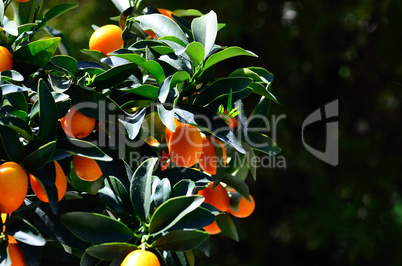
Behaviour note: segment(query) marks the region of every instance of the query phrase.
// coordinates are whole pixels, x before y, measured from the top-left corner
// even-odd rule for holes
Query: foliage
[[[228,77],[218,78],[214,72],[217,63],[239,56],[257,57],[254,53],[236,46],[222,47],[216,43],[216,35],[225,26],[219,23],[214,11],[204,14],[195,10],[174,10],[173,20],[149,7],[141,11],[135,7],[130,7],[122,12],[118,20],[123,33],[124,46],[106,56],[97,51],[83,48],[82,52],[92,57],[93,61],[79,61],[68,55],[63,35],[46,23],[78,6],[74,4],[58,4],[41,15],[42,1],[30,1],[26,3],[17,3],[7,0],[0,2],[1,45],[13,51],[14,68],[1,72],[1,107],[0,112],[1,162],[14,161],[39,180],[46,192],[50,203],[40,202],[31,189],[26,198],[24,205],[6,219],[2,240],[12,235],[21,246],[28,265],[38,265],[41,260],[59,260],[53,256],[52,250],[65,254],[60,258],[68,263],[80,261],[81,265],[94,265],[101,262],[121,262],[128,253],[139,248],[152,250],[165,265],[181,265],[192,264],[192,250],[199,249],[208,254],[208,234],[202,228],[212,223],[221,212],[204,201],[204,197],[197,195],[197,191],[206,187],[213,181],[216,185],[222,182],[236,190],[245,198],[249,198],[249,189],[244,180],[249,169],[255,179],[254,150],[273,156],[281,149],[266,135],[258,132],[259,124],[253,123],[253,132],[248,130],[248,116],[241,101],[253,94],[261,99],[251,114],[266,117],[271,101],[278,102],[271,92],[272,73],[261,67],[244,67],[233,71]],[[227,166],[218,164],[215,176],[196,169],[177,167],[171,162],[166,170],[161,169],[163,154],[170,154],[166,144],[165,128],[175,132],[175,120],[195,126],[204,134],[215,138],[224,143],[229,161]],[[67,136],[60,123],[72,106],[86,116],[96,119],[98,124],[90,135],[81,139]],[[75,155],[95,159],[104,175],[91,183],[77,177],[72,162]],[[54,160],[60,164],[67,176],[68,186],[64,199],[58,201],[55,179]],[[233,239],[239,240],[233,216],[220,214],[218,223],[224,234]],[[7,245],[0,244],[0,265],[8,265]],[[239,126],[231,130],[222,114],[226,113],[232,118],[236,118]],[[4,11],[11,7],[15,10],[13,20],[4,17]],[[157,37],[151,40],[145,33],[151,29]],[[221,147],[216,147],[216,156],[221,159],[223,151]],[[45,31],[51,36],[42,39],[38,34]],[[195,17],[191,21],[185,18],[189,15]],[[39,247],[45,252],[37,252]]]

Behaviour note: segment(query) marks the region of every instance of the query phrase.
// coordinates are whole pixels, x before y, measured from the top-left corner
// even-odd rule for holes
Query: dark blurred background
[[[210,0],[196,1],[172,0],[143,0],[142,7],[149,5],[172,10],[194,8],[204,13],[214,10],[218,15],[218,21],[228,24],[218,35],[218,44],[244,47],[258,54],[259,58],[239,57],[218,65],[217,72],[223,77],[239,67],[263,66],[276,75],[271,89],[282,105],[272,105],[270,119],[282,118],[269,134],[277,134],[276,140],[283,152],[264,169],[259,169],[257,182],[247,179],[258,208],[250,218],[238,220],[240,243],[223,236],[212,237],[210,258],[198,253],[197,265],[402,265],[402,207],[400,165],[401,135],[402,57],[402,1],[391,0],[289,1],[257,0]],[[75,58],[89,59],[78,50],[88,47],[88,40],[92,32],[91,24],[103,25],[110,22],[109,18],[120,14],[110,1],[85,1],[45,0],[47,7],[60,2],[77,2],[81,7],[50,23],[56,29],[64,31]],[[339,98],[339,116],[330,120],[339,122],[339,164],[334,167],[320,160],[307,151],[302,142],[302,123],[310,113]],[[305,128],[305,141],[320,152],[325,150],[326,120]],[[245,105],[251,108],[255,104],[252,99]]]

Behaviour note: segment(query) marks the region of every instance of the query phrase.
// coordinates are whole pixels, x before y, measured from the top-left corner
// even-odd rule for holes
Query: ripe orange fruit
[[[217,160],[222,160],[225,167],[226,165],[226,151],[223,145],[220,141],[216,140],[212,137],[210,141],[205,135],[203,138],[202,146],[203,145],[202,153],[199,160],[199,164],[202,170],[212,175],[215,175],[218,162],[220,163],[222,162]],[[219,144],[222,151],[222,158],[218,158],[216,157],[216,153],[214,145],[214,142]]]
[[[174,20],[172,16],[173,15],[171,14],[176,15],[175,13],[169,10],[161,8],[156,9],[163,15],[164,15],[172,19],[173,20]]]
[[[13,58],[10,52],[6,47],[2,46],[0,46],[0,71],[11,70],[13,66]]]
[[[150,251],[138,249],[133,251],[127,255],[121,264],[121,266],[160,266],[160,263],[156,255]]]
[[[71,107],[66,116],[61,119],[61,125],[64,131],[68,136],[78,138],[84,138],[91,134],[94,128],[96,123],[96,119],[86,116],[73,107]]]
[[[101,170],[96,161],[90,158],[83,157],[79,156],[74,156],[73,160],[73,164],[75,171],[76,175],[81,179],[87,181],[94,181],[100,178],[103,174]]]
[[[197,195],[201,195],[205,198],[204,202],[210,204],[216,208],[223,212],[226,212],[230,207],[230,199],[228,194],[225,188],[220,184],[219,184],[213,189],[212,190],[213,185],[212,181],[209,186],[205,189],[198,191]]]
[[[3,228],[2,232],[5,232],[5,228],[6,228],[5,224],[8,217],[8,214],[6,213],[1,213],[1,218],[3,226]]]
[[[250,195],[249,194],[250,201],[249,201],[245,198],[239,195],[240,199],[237,212],[234,212],[230,207],[228,210],[229,213],[234,216],[240,218],[245,218],[251,215],[253,212],[255,208],[255,202],[254,198]],[[229,192],[234,193],[239,193],[233,190],[229,190]]]
[[[8,238],[8,251],[11,262],[11,266],[25,266],[26,264],[24,256],[15,238],[9,235]]]
[[[203,229],[211,235],[215,235],[220,233],[221,231],[221,230],[218,225],[216,221],[216,219],[213,223],[207,226],[203,227]]]
[[[174,132],[171,133],[168,143],[169,154],[173,162],[178,165],[184,167],[190,167],[197,163],[201,155],[202,151],[202,139],[200,131],[194,126],[187,124],[179,123]]]
[[[55,166],[56,174],[55,181],[55,185],[57,189],[58,195],[58,201],[60,201],[64,196],[66,192],[67,188],[67,180],[65,174],[63,170],[57,161],[54,162]],[[44,202],[48,203],[49,201],[48,197],[39,180],[31,174],[30,177],[30,181],[32,189],[38,198],[43,202]]]
[[[122,36],[122,29],[116,25],[110,25],[106,25],[101,27],[94,31],[90,38],[89,42],[89,46],[90,50],[96,50],[101,52],[106,55],[122,47],[124,43]]]
[[[26,172],[23,167],[18,164],[14,162],[4,162],[0,167],[0,213],[11,213],[18,209],[22,205],[27,194],[28,188],[28,177]]]
[[[238,126],[238,122],[236,118],[232,117],[229,117],[227,113],[228,113],[226,109],[222,115],[221,115],[224,119],[226,123],[232,130]]]

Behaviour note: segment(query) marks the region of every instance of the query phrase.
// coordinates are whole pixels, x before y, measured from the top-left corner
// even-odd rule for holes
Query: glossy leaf
[[[205,63],[203,69],[204,71],[210,67],[211,67],[216,64],[227,59],[232,58],[238,56],[243,56],[241,55],[257,57],[257,55],[252,52],[246,50],[242,48],[233,46],[235,47],[229,47],[225,49],[210,56]]]
[[[54,99],[49,89],[43,80],[40,80],[38,89],[39,99],[39,108],[40,112],[39,117],[39,138],[46,142],[53,139],[56,133],[58,125],[58,118],[57,107],[55,103]]]
[[[37,41],[31,42],[29,44],[22,46],[16,50],[13,56],[15,60],[22,62],[27,63],[41,67],[45,66],[50,60],[57,48],[61,40],[58,36],[54,38],[42,39]]]
[[[103,151],[97,146],[94,144],[90,142],[78,139],[61,139],[57,141],[57,144],[56,149],[67,151],[69,153],[73,155],[77,155],[90,158],[93,159],[103,161],[112,161],[112,158]]]
[[[227,214],[221,214],[216,217],[216,219],[217,223],[223,234],[229,237],[238,242],[239,240],[239,238],[236,227],[232,218],[230,214],[226,213]]]
[[[159,88],[155,86],[147,84],[143,84],[137,87],[131,88],[118,89],[121,91],[127,92],[142,96],[150,99],[156,101],[158,98],[158,92]]]
[[[52,19],[57,17],[66,12],[74,8],[78,7],[78,4],[72,3],[74,4],[68,3],[64,3],[52,7],[47,11],[39,25],[40,27]]]
[[[273,156],[279,153],[281,150],[274,141],[267,136],[261,133],[252,131],[250,129],[247,136],[243,136],[242,138],[244,142],[245,142],[252,148],[259,151]]]
[[[119,122],[123,124],[128,134],[128,138],[131,140],[135,140],[134,139],[138,134],[140,130],[142,123],[143,120],[145,116],[146,110],[147,109],[143,108],[142,109],[132,114],[127,113],[123,111],[124,112],[124,116],[123,118],[119,118]]]
[[[114,54],[114,55],[128,60],[142,67],[152,75],[160,85],[165,79],[165,76],[164,71],[160,64],[155,61],[148,61],[139,55],[135,54]]]
[[[71,76],[75,76],[75,75],[78,70],[78,64],[77,60],[72,57],[68,56],[60,55],[56,55],[58,56],[54,56],[50,61],[54,66],[70,74]]]
[[[134,209],[138,216],[141,221],[146,222],[149,217],[151,201],[152,185],[152,173],[155,165],[159,158],[151,158],[144,161],[137,169],[134,173],[131,180],[130,191],[130,197],[133,204]]]
[[[101,74],[96,76],[94,80],[91,84],[90,86],[99,89],[109,88],[117,85],[127,79],[134,71],[137,66],[136,64],[132,63],[127,63],[129,64],[118,65],[120,66],[113,67],[107,71]]]
[[[177,167],[173,168],[170,168],[165,170],[161,172],[156,173],[157,176],[162,179],[163,178],[168,178],[170,182],[171,186],[173,186],[173,187],[179,182],[184,179],[190,180],[194,182],[196,186],[207,186],[210,182],[214,180],[213,178],[203,172],[194,169],[188,168],[184,168]]]
[[[99,259],[104,260],[112,260],[120,258],[123,258],[131,252],[138,249],[139,248],[135,245],[127,243],[106,243],[104,244],[94,245],[86,249],[86,252],[92,256]]]
[[[107,216],[95,213],[83,212],[69,212],[61,215],[61,220],[66,227],[72,232],[80,238],[86,241],[94,243],[121,242],[128,241],[134,237],[133,233],[127,226],[122,223]]]
[[[23,160],[25,167],[31,171],[37,170],[38,169],[45,165],[52,157],[54,153],[56,146],[56,141],[52,141],[44,145],[35,150],[27,156]]]
[[[5,152],[11,161],[15,161],[18,162],[22,159],[23,153],[23,148],[22,144],[19,139],[19,135],[13,130],[12,129],[5,126],[0,126],[0,133],[2,146]]]
[[[182,218],[189,213],[193,211],[197,208],[203,203],[204,199],[202,196],[195,196],[189,196],[172,198],[162,204],[154,213],[151,219],[150,224],[149,232],[152,234],[157,235],[157,234],[167,230],[173,226]]]
[[[186,44],[188,43],[187,38],[184,33],[178,25],[171,19],[166,16],[159,14],[152,14],[136,17],[136,20],[140,22],[144,30],[151,30],[155,33],[158,38],[165,36],[172,36],[176,37]]]
[[[37,228],[34,227],[31,223],[26,220],[16,216],[12,216],[8,222],[7,229],[8,233],[14,237],[17,240],[30,245],[37,246],[44,246],[46,242],[45,240]]]
[[[203,59],[205,59],[209,54],[214,46],[218,28],[217,27],[217,17],[215,12],[211,11],[209,13],[193,20],[191,26],[192,31],[193,35],[195,41],[201,43],[204,48],[204,55]]]
[[[209,234],[204,231],[200,231],[196,230],[192,231],[185,231],[179,230],[170,232],[156,240],[152,245],[155,248],[163,250],[178,251],[184,251],[193,249],[197,247],[209,237]]]

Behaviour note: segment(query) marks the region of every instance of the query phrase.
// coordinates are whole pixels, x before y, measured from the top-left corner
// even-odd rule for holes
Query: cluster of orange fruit
[[[8,244],[8,252],[10,257],[11,263],[11,265],[21,266],[26,265],[26,262],[23,254],[19,246],[18,247],[18,243],[14,237],[10,235],[6,235],[5,232],[6,227],[6,223],[8,216],[9,215],[5,213],[1,213],[1,219],[3,224],[3,228],[1,233],[0,236],[3,240],[7,240]]]

